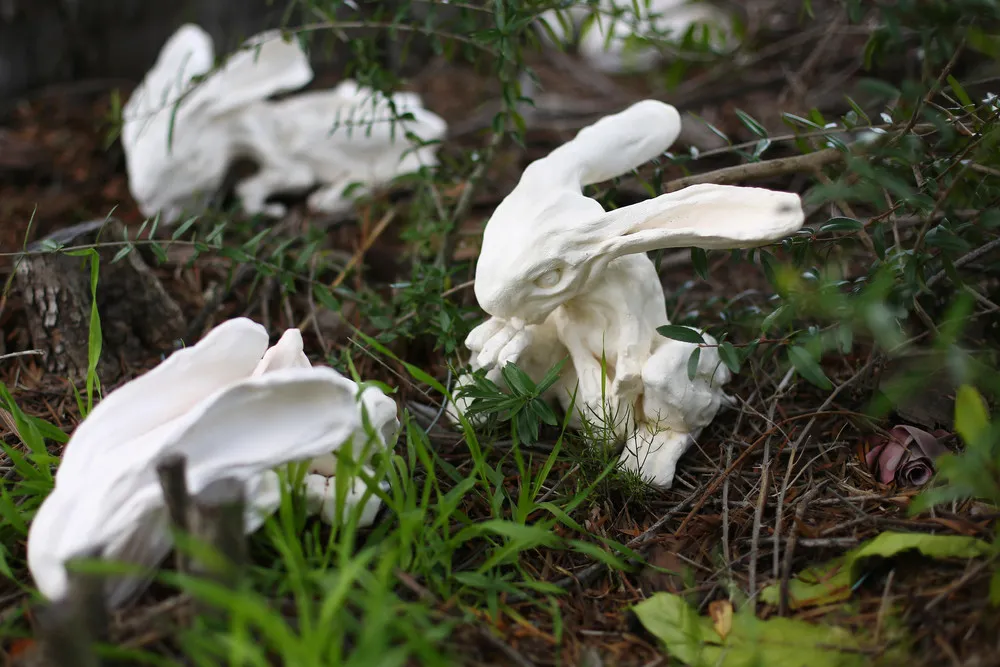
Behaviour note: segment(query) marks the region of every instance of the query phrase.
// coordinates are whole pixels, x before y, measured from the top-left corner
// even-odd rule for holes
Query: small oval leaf
[[[707,253],[703,248],[691,247],[691,257],[693,268],[698,276],[705,280],[709,278]]]
[[[791,346],[788,351],[788,356],[791,363],[799,374],[805,379],[819,388],[827,390],[832,389],[832,384],[823,371],[817,362],[805,348],[798,346]]]
[[[724,364],[735,374],[739,372],[741,364],[739,353],[732,344],[727,341],[723,341],[718,349],[719,355]]]
[[[701,351],[700,346],[693,349],[687,364],[687,373],[689,380],[694,380],[697,374],[698,366],[700,361]]]
[[[683,342],[695,344],[704,344],[704,340],[699,332],[691,328],[678,325],[664,325],[656,329],[657,333],[666,337]]]
[[[857,231],[863,229],[863,224],[859,221],[855,219],[846,217],[836,217],[831,219],[819,228],[819,232],[852,231]]]

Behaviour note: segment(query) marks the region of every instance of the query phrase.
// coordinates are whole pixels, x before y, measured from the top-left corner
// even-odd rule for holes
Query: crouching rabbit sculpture
[[[388,97],[348,79],[333,89],[301,92],[276,101],[269,98],[301,89],[314,78],[308,56],[296,40],[284,40],[279,30],[263,32],[248,39],[242,48],[231,54],[219,68],[214,68],[214,47],[211,37],[197,25],[185,24],[166,42],[155,64],[123,107],[122,143],[125,152],[130,190],[144,216],[160,213],[165,224],[176,222],[184,211],[199,213],[220,190],[234,161],[246,157],[259,165],[256,173],[235,185],[235,193],[247,213],[281,217],[287,212],[283,204],[267,201],[272,195],[304,192],[316,187],[307,200],[308,209],[338,215],[348,212],[358,196],[408,173],[436,165],[437,143],[448,130],[444,121],[424,107],[418,94],[399,92]],[[352,183],[363,186],[349,193]]]
[[[647,99],[581,130],[575,138],[527,167],[515,189],[501,202],[486,226],[476,271],[475,294],[480,305],[491,317],[466,337],[473,370],[486,368],[488,377],[499,384],[501,367],[513,361],[536,380],[562,358],[570,358],[558,383],[550,390],[568,411],[574,388],[577,392],[572,424],[580,426],[582,416],[626,440],[622,463],[659,487],[670,487],[678,459],[728,399],[722,388],[731,378],[707,333],[694,379],[688,378],[687,363],[695,345],[661,337],[655,329],[668,323],[663,287],[647,250],[693,246],[708,249],[748,248],[772,242],[798,230],[805,218],[798,195],[758,188],[701,184],[608,212],[581,188],[619,176],[662,154],[680,133],[680,116],[673,106]],[[468,407],[461,398],[454,409]]]
[[[67,592],[66,561],[96,549],[105,560],[132,564],[138,571],[104,581],[104,594],[111,608],[121,607],[143,591],[173,544],[165,498],[157,478],[156,465],[164,456],[181,455],[186,459],[186,486],[195,496],[215,480],[226,477],[242,482],[247,502],[245,530],[254,533],[281,504],[282,490],[287,484],[278,473],[290,463],[307,462],[309,472],[303,481],[307,510],[334,524],[359,506],[358,526],[371,525],[382,502],[359,476],[339,474],[348,485],[341,501],[336,488],[338,458],[332,452],[345,452],[371,476],[376,472],[369,464],[374,453],[394,446],[399,430],[396,402],[375,387],[362,388],[330,367],[312,366],[304,353],[301,332],[290,328],[272,348],[265,327],[242,317],[221,323],[194,346],[177,351],[154,369],[109,393],[76,429],[63,453],[52,490],[36,512],[28,534],[27,561],[33,578],[44,597],[60,600]]]

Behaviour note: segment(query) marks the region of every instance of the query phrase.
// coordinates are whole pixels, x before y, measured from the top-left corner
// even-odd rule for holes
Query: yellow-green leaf
[[[633,611],[647,630],[663,642],[671,656],[690,666],[702,665],[703,636],[714,634],[709,620],[700,618],[695,610],[680,596],[667,593],[658,593],[633,607]]]
[[[851,590],[862,574],[866,560],[873,558],[890,558],[914,549],[926,557],[939,559],[958,558],[963,559],[983,556],[991,553],[991,547],[987,542],[972,537],[918,533],[902,533],[889,531],[883,533],[824,565],[806,569],[789,581],[789,603],[792,608],[821,605],[846,599],[850,596]],[[761,594],[761,599],[768,604],[777,605],[780,597],[779,585],[775,584],[765,588]]]
[[[976,389],[969,385],[962,385],[957,389],[955,405],[955,427],[963,440],[967,445],[976,442],[980,436],[989,427],[989,415],[984,401]]]
[[[776,617],[765,621],[758,619],[749,607],[745,607],[726,620],[728,626],[723,638],[716,630],[712,619],[700,616],[682,597],[668,593],[659,593],[633,608],[644,628],[662,641],[670,657],[690,667],[750,667],[754,665],[789,667],[861,667],[867,664],[865,656],[857,650],[862,647],[851,634],[842,628],[814,624],[794,619]]]

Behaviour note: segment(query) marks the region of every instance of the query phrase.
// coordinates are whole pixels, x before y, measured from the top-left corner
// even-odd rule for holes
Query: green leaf
[[[972,537],[918,533],[902,533],[889,531],[883,533],[826,564],[804,570],[789,581],[789,601],[791,608],[822,605],[844,600],[850,597],[852,589],[862,575],[867,561],[873,558],[891,558],[907,551],[915,550],[926,557],[938,559],[965,559],[984,556],[993,552],[990,543]],[[778,583],[765,588],[761,594],[761,599],[768,604],[778,605],[780,592]]]
[[[760,158],[763,154],[771,145],[771,141],[768,139],[760,139],[755,145],[753,152],[753,157],[755,160]]]
[[[858,116],[866,125],[872,125],[871,121],[869,117],[861,107],[849,96],[845,96],[845,97],[852,109]]]
[[[782,117],[785,122],[793,127],[797,124],[803,125],[812,129],[818,130],[822,130],[823,127],[809,120],[793,114],[782,112]]]
[[[724,364],[735,374],[739,372],[741,365],[740,357],[738,352],[732,344],[727,341],[723,341],[718,348],[719,355]]]
[[[313,294],[322,307],[329,309],[332,312],[338,312],[340,309],[340,305],[328,288],[328,287],[317,282],[313,287]]]
[[[757,136],[763,139],[768,138],[768,134],[765,128],[757,121],[748,114],[739,109],[735,109],[736,114],[740,120],[748,130]]]
[[[995,59],[1000,57],[1000,36],[989,34],[983,31],[981,27],[974,25],[969,27],[967,34],[967,42],[970,48]]]
[[[700,362],[701,350],[700,346],[693,349],[687,363],[687,375],[690,380],[694,380],[697,374],[698,367]]]
[[[777,278],[779,267],[778,263],[770,253],[760,249],[759,255],[761,266],[766,278],[771,285],[778,289],[779,287]]]
[[[646,629],[664,643],[671,656],[688,665],[702,665],[703,632],[712,630],[706,619],[700,618],[695,610],[680,596],[667,593],[658,593],[633,607],[633,611]]]
[[[704,344],[705,341],[700,333],[692,328],[678,325],[666,325],[657,327],[656,332],[663,336],[683,342],[695,344]]]
[[[961,385],[956,392],[955,411],[955,428],[967,446],[976,443],[981,436],[989,428],[989,416],[984,401],[976,389],[969,385]]]
[[[568,543],[573,549],[593,559],[603,563],[613,570],[625,570],[627,567],[626,563],[609,552],[596,544],[579,540],[572,540]]]
[[[784,315],[787,310],[787,306],[781,305],[766,316],[761,325],[761,333],[766,334],[777,321]]]
[[[968,94],[955,77],[951,75],[948,75],[946,80],[961,104],[968,109],[974,109],[975,106]]]
[[[536,398],[531,401],[530,406],[535,415],[543,422],[554,427],[559,425],[559,421],[557,415],[549,404],[540,398]]]
[[[533,382],[527,374],[513,363],[509,361],[501,370],[501,374],[510,389],[520,396],[530,396],[534,394],[535,390],[535,386]]]
[[[857,231],[863,229],[864,225],[859,221],[855,219],[846,217],[836,217],[831,219],[819,228],[819,232],[850,231]]]
[[[110,263],[115,264],[128,255],[135,248],[130,243],[121,247],[116,253],[112,259]]]
[[[536,391],[540,394],[545,393],[559,378],[561,372],[568,360],[566,356],[551,368],[536,386]]]
[[[691,114],[696,118],[709,128],[708,129],[721,139],[728,145],[732,145],[732,142],[726,134],[712,124],[706,120],[700,117],[696,114]]]
[[[197,222],[198,218],[194,216],[187,219],[174,230],[171,235],[171,240],[178,240]]]
[[[91,305],[88,340],[88,365],[86,377],[87,401],[87,415],[92,410],[95,389],[99,389],[100,385],[97,375],[97,368],[102,350],[102,333],[100,317],[98,310],[97,290],[100,271],[100,257],[96,250],[91,249],[90,265],[91,275],[90,281]]]
[[[706,281],[709,277],[708,270],[708,266],[707,253],[703,248],[691,247],[691,258],[693,267],[697,275]]]
[[[993,574],[991,578],[989,596],[991,604],[995,607],[1000,607],[1000,569],[997,569]]]
[[[528,548],[540,545],[559,543],[560,539],[547,525],[526,525],[498,519],[494,519],[470,526],[456,535],[456,542],[462,536],[480,535],[488,533],[506,538]]]
[[[861,667],[868,664],[868,658],[858,650],[862,646],[846,629],[831,626],[814,624],[795,619],[776,617],[764,621],[757,618],[749,605],[733,615],[731,624],[724,636],[719,633],[710,619],[701,616],[680,596],[669,593],[658,593],[632,608],[645,629],[662,641],[670,655],[690,667],[749,667],[758,665],[769,667]]]
[[[26,535],[28,531],[28,527],[24,520],[22,513],[11,496],[6,489],[0,487],[0,515],[4,520],[4,524],[12,527],[22,535]]]
[[[804,348],[800,346],[791,346],[788,350],[788,356],[791,363],[799,374],[805,379],[821,389],[830,390],[833,386],[817,362],[809,352]]]

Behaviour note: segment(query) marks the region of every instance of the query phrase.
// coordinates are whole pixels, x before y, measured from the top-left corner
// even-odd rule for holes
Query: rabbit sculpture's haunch
[[[175,222],[184,210],[197,214],[220,189],[231,165],[237,158],[248,158],[259,164],[258,172],[236,185],[235,192],[248,214],[285,215],[284,205],[266,202],[273,194],[302,192],[320,186],[308,199],[309,209],[339,215],[349,210],[362,190],[348,197],[345,190],[354,182],[369,187],[384,185],[397,176],[436,164],[436,144],[414,146],[407,135],[411,134],[428,143],[443,138],[447,128],[443,120],[424,107],[415,93],[396,93],[389,98],[347,79],[334,89],[302,93],[274,102],[269,97],[300,89],[314,77],[307,55],[296,41],[285,41],[278,30],[254,36],[215,70],[212,38],[197,25],[183,25],[165,44],[156,63],[123,107],[122,142],[126,157],[130,189],[144,216],[160,213],[165,223]]]
[[[695,345],[662,337],[655,329],[668,323],[663,286],[646,250],[693,246],[708,249],[748,248],[772,242],[798,230],[805,220],[799,195],[749,187],[697,185],[609,212],[582,192],[582,187],[622,175],[664,152],[680,133],[680,117],[675,107],[647,99],[580,131],[572,140],[527,167],[515,189],[502,201],[486,225],[474,288],[478,303],[492,317],[474,329],[466,339],[474,369],[487,369],[490,379],[500,382],[499,368],[512,361],[536,380],[563,357],[571,359],[553,391],[566,410],[576,389],[575,424],[580,425],[580,412],[588,421],[608,427],[627,442],[622,462],[658,486],[670,486],[679,457],[728,399],[721,388],[731,378],[707,333],[694,380],[688,379],[687,364]]]

